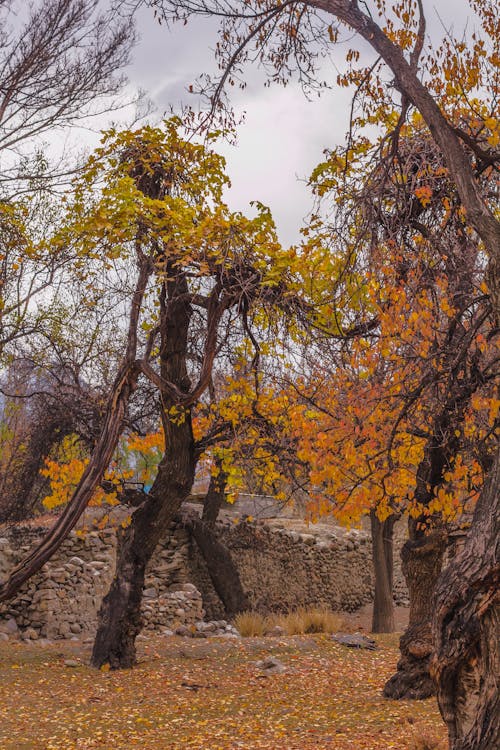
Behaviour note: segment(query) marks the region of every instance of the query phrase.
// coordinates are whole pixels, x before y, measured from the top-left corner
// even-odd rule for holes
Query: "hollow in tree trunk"
[[[393,532],[398,516],[394,515],[389,516],[386,520],[381,521],[372,509],[370,513],[372,545],[372,556],[375,579],[375,587],[372,622],[372,633],[391,633],[395,631],[394,614],[393,587]]]
[[[450,750],[497,750],[500,746],[500,702],[498,686],[500,671],[500,560],[500,454],[498,452],[475,511],[473,522],[462,548],[451,561],[439,579],[436,594],[433,624],[435,653],[431,666],[431,671],[436,682],[438,703],[449,734]]]

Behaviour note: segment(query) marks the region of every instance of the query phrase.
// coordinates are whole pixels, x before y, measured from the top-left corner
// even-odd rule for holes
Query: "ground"
[[[396,636],[379,636],[377,651],[353,650],[333,642],[328,635],[271,638],[230,640],[214,639],[198,640],[155,636],[140,640],[140,663],[133,671],[96,671],[87,667],[90,645],[67,641],[46,645],[34,643],[0,642],[0,750],[75,750],[79,749],[122,750],[137,747],[146,750],[234,750],[238,748],[274,750],[421,750],[444,747],[445,732],[434,700],[411,702],[390,702],[381,697],[381,688],[394,669],[398,655]],[[276,657],[287,667],[286,673],[267,676],[255,663],[269,655]]]

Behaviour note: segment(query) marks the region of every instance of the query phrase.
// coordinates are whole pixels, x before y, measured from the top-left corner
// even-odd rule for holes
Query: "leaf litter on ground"
[[[269,638],[249,638],[229,643],[210,638],[201,644],[184,639],[152,636],[140,643],[140,662],[134,670],[100,672],[87,667],[89,647],[70,641],[42,647],[34,643],[0,642],[0,750],[123,750],[136,747],[146,750],[235,750],[240,747],[249,750],[413,750],[416,736],[430,735],[444,741],[445,731],[434,699],[418,702],[388,701],[380,694],[386,679],[393,673],[398,657],[396,636],[377,637],[377,651],[347,649],[324,635]],[[277,660],[287,668],[264,679],[256,661]],[[77,666],[66,667],[65,661],[76,662]]]

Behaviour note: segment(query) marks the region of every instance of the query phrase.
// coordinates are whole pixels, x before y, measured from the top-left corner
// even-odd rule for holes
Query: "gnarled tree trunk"
[[[497,750],[500,746],[500,705],[499,690],[500,668],[500,567],[499,559],[500,535],[500,452],[496,459],[477,505],[472,524],[462,549],[456,554],[439,579],[434,606],[433,631],[435,642],[435,654],[430,668],[437,685],[437,696],[441,714],[448,727],[450,750]]]
[[[166,274],[169,280],[162,284],[160,298],[160,386],[165,444],[164,455],[159,465],[157,475],[147,499],[133,514],[130,525],[120,539],[115,576],[108,593],[103,600],[98,617],[98,627],[90,664],[98,668],[107,663],[114,669],[132,667],[136,660],[135,640],[142,627],[140,608],[146,567],[159,541],[168,531],[169,524],[190,492],[194,481],[197,456],[192,428],[190,408],[181,406],[171,396],[172,384],[182,393],[188,393],[191,385],[187,372],[188,334],[192,310],[189,300],[186,276],[170,262]]]
[[[443,557],[446,547],[446,537],[443,531],[438,529],[426,535],[415,529],[416,523],[410,519],[410,538],[403,547],[401,552],[403,572],[408,586],[410,603],[409,625],[400,640],[400,648],[401,656],[397,666],[397,671],[385,685],[383,693],[385,697],[396,699],[425,699],[435,694],[435,687],[429,672],[430,657],[433,651],[431,624],[433,609],[433,593],[441,570]]]
[[[375,578],[375,589],[372,622],[372,633],[391,633],[395,631],[393,592],[393,538],[394,526],[399,516],[392,515],[382,522],[378,517],[375,511],[371,510],[370,514],[372,545],[372,556]]]
[[[166,534],[171,521],[190,491],[194,480],[195,463],[192,440],[187,436],[185,449],[175,457],[166,456],[160,465],[157,477],[147,500],[134,512],[130,526],[121,535],[118,546],[116,572],[109,592],[103,600],[99,614],[99,622],[91,659],[91,665],[98,668],[107,663],[113,668],[131,668],[136,662],[135,640],[142,627],[141,612],[140,612],[146,567],[160,539]]]

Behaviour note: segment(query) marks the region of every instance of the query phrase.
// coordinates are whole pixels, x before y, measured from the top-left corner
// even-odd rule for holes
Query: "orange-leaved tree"
[[[323,196],[336,195],[335,217],[327,227],[318,217],[308,229],[311,276],[307,281],[317,342],[308,376],[293,383],[303,403],[302,433],[305,441],[299,455],[311,465],[311,484],[317,488],[318,512],[326,512],[332,507],[338,518],[351,522],[370,512],[375,535],[374,552],[383,564],[391,549],[377,542],[380,520],[387,526],[403,511],[410,513],[410,537],[403,550],[403,567],[410,590],[410,627],[401,642],[402,656],[397,674],[385,688],[391,697],[424,697],[434,691],[430,677],[432,590],[440,571],[445,539],[442,522],[456,519],[466,509],[471,510],[491,464],[498,407],[494,384],[498,371],[495,349],[495,318],[485,277],[486,259],[468,223],[448,172],[417,115],[411,123],[400,127],[397,159],[390,141],[372,146],[365,138],[347,152],[334,151],[313,175],[315,189]],[[387,627],[390,623],[391,572],[382,565],[375,596],[386,600]],[[491,167],[481,176],[484,183],[494,183]]]

